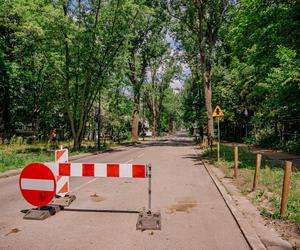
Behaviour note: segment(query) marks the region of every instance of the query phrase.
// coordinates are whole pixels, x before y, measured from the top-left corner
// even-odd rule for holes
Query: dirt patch
[[[92,195],[90,195],[90,196],[92,200],[92,201],[96,202],[100,202],[105,200],[106,198],[100,196],[95,193]]]
[[[193,208],[197,206],[197,201],[195,199],[188,197],[184,198],[183,198],[176,201],[176,204],[175,204],[168,208],[169,213],[174,214],[172,213],[179,212],[183,212],[190,213],[192,209]]]
[[[4,236],[8,236],[8,235],[20,232],[21,230],[17,228],[13,228],[15,229],[11,229],[10,232],[9,232]]]
[[[288,240],[292,245],[294,250],[300,250],[300,224],[296,224],[285,221],[277,220],[268,220],[266,224],[267,226],[271,225],[280,233],[282,238]]]

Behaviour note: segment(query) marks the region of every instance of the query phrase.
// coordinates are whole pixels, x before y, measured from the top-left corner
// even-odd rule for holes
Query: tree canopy
[[[64,131],[63,135],[73,140],[73,149],[79,149],[84,139],[108,136],[113,140],[130,139],[135,142],[147,130],[151,130],[153,137],[163,133],[172,133],[182,127],[187,127],[193,134],[196,127],[201,136],[206,134],[211,144],[214,137],[212,110],[219,103],[226,114],[221,126],[224,138],[259,143],[271,143],[285,146],[298,144],[300,136],[300,117],[299,113],[300,99],[300,1],[244,0],[235,1],[219,0],[202,1],[198,0],[145,1],[119,0],[26,0],[0,1],[0,137],[8,137],[18,134],[46,140],[53,129]]]

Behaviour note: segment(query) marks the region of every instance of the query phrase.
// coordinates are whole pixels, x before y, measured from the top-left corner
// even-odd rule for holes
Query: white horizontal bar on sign
[[[21,189],[24,190],[31,190],[48,191],[53,191],[54,189],[54,182],[53,180],[39,179],[32,179],[22,178],[21,181]]]

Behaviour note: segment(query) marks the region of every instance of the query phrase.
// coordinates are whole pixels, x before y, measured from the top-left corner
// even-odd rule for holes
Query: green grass
[[[58,146],[52,146],[45,142],[37,142],[33,144],[20,143],[0,144],[0,173],[8,170],[22,168],[28,164],[32,162],[41,162],[54,161],[54,151],[60,147]],[[76,151],[70,150],[69,155],[71,156],[80,154],[85,153],[89,153],[98,151],[94,141],[84,141],[81,149]],[[108,150],[112,144],[108,140],[105,146],[101,144],[101,151]],[[64,147],[71,148],[73,142],[67,141],[61,143]]]
[[[283,171],[282,164],[276,161],[267,159],[263,156],[259,184],[256,191],[252,192],[252,188],[256,159],[256,155],[248,151],[248,148],[239,148],[239,175],[236,183],[241,192],[245,195],[256,205],[257,205],[263,215],[273,218],[280,218],[280,206],[283,178]],[[287,211],[284,217],[282,218],[296,223],[300,223],[300,171],[293,170],[290,189]],[[223,169],[225,175],[229,177],[233,177],[234,157],[234,148],[226,145],[221,145],[220,154],[221,159],[217,163],[217,151],[215,146],[212,151],[208,150],[205,152],[203,156],[216,166]]]

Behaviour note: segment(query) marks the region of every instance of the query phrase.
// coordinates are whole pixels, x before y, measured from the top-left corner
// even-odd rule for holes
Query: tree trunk
[[[80,148],[81,144],[81,143],[78,137],[77,136],[73,136],[73,148],[74,150],[78,150]]]
[[[157,137],[158,121],[158,114],[154,109],[153,111],[153,126],[152,135],[153,137]]]
[[[207,120],[208,136],[208,141],[209,145],[212,145],[214,132],[213,125],[213,121],[212,112],[213,114],[212,106],[211,102],[212,98],[211,81],[210,80],[204,84],[205,96],[205,104],[207,112],[208,122]]]
[[[212,99],[211,78],[211,71],[210,66],[212,65],[207,65],[207,59],[205,50],[206,42],[205,44],[204,34],[205,36],[204,29],[204,6],[202,1],[199,0],[195,2],[197,7],[198,15],[199,26],[198,35],[198,45],[200,49],[200,58],[202,73],[202,77],[204,88],[205,105],[207,113],[207,118],[208,118],[207,122],[208,142],[208,143],[211,147],[213,140],[213,121],[212,112],[213,112],[211,103]]]
[[[139,95],[135,95],[134,99],[135,107],[133,115],[132,128],[132,134],[131,132],[132,137],[132,141],[134,142],[138,141],[138,135],[139,137],[138,130],[139,119],[140,103],[140,97]]]

